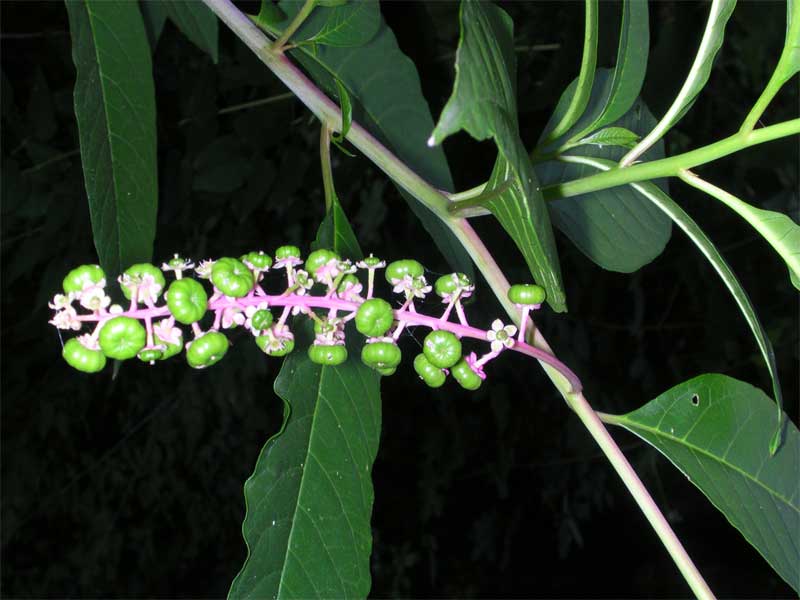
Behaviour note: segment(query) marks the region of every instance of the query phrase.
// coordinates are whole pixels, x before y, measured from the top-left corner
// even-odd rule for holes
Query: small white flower
[[[156,282],[155,278],[151,274],[146,274],[141,277],[141,280],[138,286],[138,295],[137,299],[142,302],[151,303],[155,303],[163,287],[160,283]]]
[[[55,295],[52,302],[47,304],[50,308],[58,310],[70,307],[72,303],[75,298],[75,294],[71,291],[68,295],[58,294]]]
[[[180,328],[174,326],[175,320],[171,317],[169,318],[163,319],[153,325],[153,331],[160,341],[170,345],[181,345],[183,335]]]
[[[295,274],[295,284],[298,286],[294,293],[297,295],[304,295],[314,286],[314,281],[305,270],[298,270]]]
[[[100,350],[99,341],[92,335],[87,333],[77,337],[78,342],[87,349],[92,350]]]
[[[115,315],[123,313],[124,311],[123,307],[118,304],[114,304],[109,307],[108,312]]]
[[[491,348],[493,352],[499,352],[505,348],[512,348],[515,342],[513,337],[517,332],[517,328],[513,325],[506,325],[505,327],[500,319],[496,319],[492,324],[492,329],[486,332],[486,337],[491,343]]]
[[[355,302],[361,299],[361,291],[364,289],[361,283],[346,282],[338,293],[339,297],[346,301]]]
[[[272,268],[274,269],[278,269],[286,267],[293,267],[302,264],[303,260],[298,257],[287,257],[275,261]]]
[[[333,280],[342,273],[339,269],[339,261],[335,259],[331,259],[325,264],[317,269],[314,275],[315,279],[320,282],[329,287],[333,285]]]
[[[98,286],[85,289],[81,292],[80,299],[80,305],[88,310],[96,311],[109,306],[111,302],[111,298],[105,294],[104,289]]]
[[[261,302],[257,306],[253,305],[246,307],[245,312],[245,318],[244,324],[245,328],[252,332],[253,334],[258,335],[261,330],[255,329],[252,324],[252,318],[255,313],[260,310],[264,310],[268,309],[269,305],[267,302]]]
[[[209,279],[211,275],[212,268],[215,262],[214,260],[210,259],[206,260],[202,260],[196,268],[195,266],[195,271],[199,277],[205,279]]]
[[[71,329],[76,331],[81,329],[82,324],[78,317],[77,313],[73,307],[69,306],[56,313],[49,323],[60,329],[65,329],[63,330]]]
[[[184,259],[179,256],[179,254],[175,253],[173,258],[168,262],[162,263],[161,268],[164,271],[174,271],[177,276],[180,272],[194,268],[195,264],[188,259]]]
[[[228,329],[232,328],[238,325],[243,325],[246,319],[240,308],[236,307],[230,307],[223,310],[221,322],[223,328]]]
[[[358,268],[365,269],[374,269],[383,268],[387,265],[385,260],[376,260],[373,254],[370,253],[369,257],[357,262],[356,265]]]

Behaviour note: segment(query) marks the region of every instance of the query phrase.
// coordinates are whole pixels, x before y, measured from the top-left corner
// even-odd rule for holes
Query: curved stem
[[[346,138],[392,179],[442,219],[468,251],[508,315],[519,325],[519,312],[507,296],[508,282],[489,251],[466,220],[453,217],[447,214],[448,199],[396,157],[361,126],[354,121]],[[622,478],[635,500],[647,517],[689,584],[698,596],[704,599],[713,597],[685,551],[623,455],[582,394],[572,394],[570,382],[553,366],[540,361],[546,373],[584,424]],[[336,130],[341,127],[341,111],[314,84],[283,56],[278,56],[271,52],[267,37],[228,0],[203,0],[256,54],[298,97],[318,118]],[[550,348],[540,331],[533,326],[529,337],[532,347],[551,354]]]
[[[305,2],[289,25],[279,37],[274,42],[271,48],[273,52],[279,53],[283,51],[286,43],[308,17],[314,9],[317,0],[306,0]]]
[[[739,132],[719,141],[689,152],[658,160],[625,167],[616,167],[604,172],[574,180],[545,187],[542,191],[547,200],[570,197],[619,186],[624,184],[677,175],[679,171],[708,163],[746,148],[784,137],[800,134],[800,117],[784,122],[747,132]]]
[[[331,134],[327,124],[322,122],[320,132],[320,157],[323,185],[326,213],[331,211],[336,197],[331,166],[330,149]]]

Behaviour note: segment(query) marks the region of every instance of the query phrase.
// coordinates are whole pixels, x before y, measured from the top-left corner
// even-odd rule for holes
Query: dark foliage
[[[209,371],[193,372],[179,360],[153,368],[126,363],[118,375],[82,376],[64,365],[46,304],[71,266],[95,260],[84,192],[71,94],[74,77],[66,15],[62,3],[2,2],[2,585],[4,597],[222,597],[246,554],[239,530],[244,511],[242,488],[264,441],[280,426],[281,406],[271,387],[280,363],[264,360],[252,343],[235,344],[227,359]],[[677,597],[689,594],[677,571],[611,469],[539,369],[517,356],[492,364],[491,384],[472,394],[423,388],[406,363],[384,385],[384,432],[375,469],[373,593],[376,597],[407,596]],[[292,243],[307,248],[324,211],[316,149],[318,127],[309,114],[232,35],[223,30],[218,67],[168,24],[153,54],[158,107],[160,205],[155,260],[180,252],[199,259]],[[664,255],[632,277],[601,271],[561,237],[558,243],[571,311],[566,316],[541,315],[541,325],[559,355],[581,375],[593,404],[602,411],[625,412],[701,372],[722,372],[770,389],[754,340],[724,287],[689,242],[676,232]],[[630,435],[615,433],[711,585],[721,597],[790,597],[790,589],[691,484],[665,460]],[[735,130],[771,72],[783,38],[785,9],[781,3],[741,3],[708,89],[668,139],[669,154],[712,141]],[[776,349],[791,417],[798,418],[798,304],[783,264],[744,222],[713,201],[676,182],[672,194],[706,229],[731,263],[757,306]],[[560,93],[579,68],[582,20],[579,2],[507,3],[517,25],[521,119],[526,140],[535,140]],[[363,247],[395,259],[410,254],[438,272],[447,267],[393,187],[365,159],[336,154],[334,168],[339,194]],[[457,26],[455,5],[392,3],[382,7],[402,46],[418,65],[426,94],[436,115],[449,94]],[[758,205],[798,216],[798,141],[789,140],[759,147],[702,169],[703,175]],[[705,5],[669,1],[652,3],[653,46],[645,98],[656,115],[663,113],[688,67],[705,18]],[[445,145],[459,190],[477,184],[490,172],[494,150],[460,135]],[[511,275],[524,279],[524,264],[496,225],[484,219],[475,225]],[[600,65],[609,66],[615,52],[616,5],[602,3]],[[798,103],[797,85],[784,91],[764,119],[772,122],[791,115]],[[496,316],[500,309],[481,285],[472,313]],[[251,108],[235,107],[268,97],[273,101]]]

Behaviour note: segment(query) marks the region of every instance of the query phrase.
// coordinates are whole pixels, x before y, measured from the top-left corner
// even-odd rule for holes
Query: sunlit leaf
[[[617,146],[627,148],[632,148],[636,143],[640,136],[633,132],[623,127],[607,127],[577,141],[574,145],[596,145],[601,147],[606,146]]]
[[[706,374],[676,386],[639,409],[625,415],[608,417],[610,422],[625,427],[658,449],[695,484],[795,590],[800,593],[800,431],[787,417],[783,443],[773,457],[767,449],[774,423],[774,405],[762,391],[744,382],[720,374]]]

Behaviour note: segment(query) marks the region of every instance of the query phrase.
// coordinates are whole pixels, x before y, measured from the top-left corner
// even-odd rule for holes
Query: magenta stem
[[[352,302],[333,297],[314,296],[290,294],[291,295],[266,295],[262,297],[246,297],[237,299],[223,296],[209,302],[208,308],[220,315],[222,311],[228,308],[244,309],[249,306],[256,306],[265,301],[271,306],[280,306],[285,307],[277,324],[278,330],[282,329],[293,307],[301,307],[305,309],[318,308],[344,312],[350,316],[358,310],[361,302]],[[486,331],[467,325],[460,302],[455,304],[461,323],[442,322],[439,317],[425,315],[414,311],[412,297],[406,309],[402,308],[393,312],[399,328],[410,326],[421,326],[433,329],[442,329],[452,332],[460,338],[470,338],[486,342]],[[574,392],[581,391],[580,379],[563,363],[551,354],[528,344],[517,340],[510,349],[545,362],[561,372],[569,381]],[[167,306],[130,310],[119,315],[140,319],[149,319],[171,316]],[[77,318],[82,321],[95,321],[99,319],[94,315],[84,315]],[[202,331],[196,322],[192,326],[195,336],[202,335]]]

